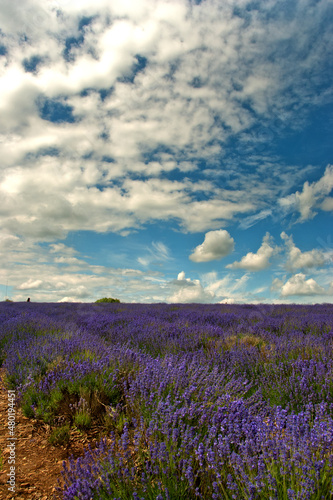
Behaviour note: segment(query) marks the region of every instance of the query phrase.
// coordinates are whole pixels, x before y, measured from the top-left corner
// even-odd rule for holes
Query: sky
[[[333,193],[333,4],[331,0],[27,0],[20,2],[1,0],[0,15],[0,300],[43,302],[92,302],[103,297],[118,298],[121,302],[214,303],[333,303]]]

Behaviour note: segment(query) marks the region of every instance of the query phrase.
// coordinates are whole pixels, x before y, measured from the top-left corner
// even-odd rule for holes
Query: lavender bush
[[[333,306],[326,304],[313,306],[279,305],[275,306],[128,304],[52,304],[0,303],[0,358],[5,368],[8,387],[17,389],[24,414],[47,421],[55,432],[60,426],[87,428],[96,424],[105,436],[94,450],[88,449],[83,457],[64,465],[61,492],[64,500],[91,499],[151,500],[208,499],[330,499],[333,493]]]

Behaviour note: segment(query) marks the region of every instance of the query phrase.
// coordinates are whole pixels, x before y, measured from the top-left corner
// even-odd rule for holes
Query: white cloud
[[[222,304],[233,304],[237,303],[236,299],[232,298],[227,298],[223,300],[219,303]]]
[[[41,280],[37,280],[29,279],[28,281],[21,284],[17,286],[17,289],[20,290],[25,290],[36,289],[40,288],[43,284],[43,281]]]
[[[105,184],[103,169],[89,160],[83,168],[79,160],[64,160],[58,157],[42,156],[29,167],[11,167],[0,173],[2,180],[0,191],[4,204],[4,209],[1,214],[3,227],[17,234],[32,236],[38,239],[61,238],[70,230],[120,231],[137,227],[150,220],[161,220],[176,219],[186,229],[192,231],[204,230],[210,227],[220,225],[222,220],[230,220],[238,214],[251,209],[252,204],[215,199],[196,201],[195,197],[200,188],[208,192],[212,189],[211,183],[196,183],[186,180],[182,182],[153,178],[144,181],[127,178],[115,186],[111,181]],[[94,187],[96,183],[103,184],[101,188]],[[29,216],[25,213],[29,205]]]
[[[325,258],[324,254],[320,251],[316,249],[309,251],[303,252],[297,247],[295,245],[293,241],[292,236],[288,236],[285,232],[281,232],[281,237],[285,242],[287,249],[287,260],[285,264],[286,269],[293,272],[299,269],[304,269],[309,268],[320,267],[325,264]]]
[[[250,252],[243,256],[240,262],[235,261],[235,262],[226,266],[226,268],[233,269],[244,269],[250,271],[260,271],[268,268],[270,265],[269,259],[277,252],[277,248],[272,246],[271,239],[272,239],[269,233],[266,233],[261,246],[256,253]]]
[[[50,244],[49,247],[49,252],[52,253],[61,253],[67,255],[72,255],[77,253],[77,252],[73,247],[69,247],[65,245],[62,243],[58,243],[54,244]]]
[[[81,302],[75,297],[71,297],[65,296],[67,297],[63,297],[63,298],[58,300],[57,302],[59,303],[66,302],[70,303]]]
[[[314,210],[320,208],[324,210],[331,210],[332,204],[327,196],[329,195],[333,188],[333,165],[328,165],[323,176],[316,182],[310,184],[307,180],[304,184],[302,192],[296,191],[296,193],[291,194],[279,200],[280,205],[288,211],[294,210],[300,213],[299,221],[301,222],[314,217],[318,213]]]
[[[61,243],[53,243],[49,245],[41,245],[27,238],[20,238],[11,243],[10,248],[6,245],[0,249],[0,285],[8,287],[8,295],[15,301],[25,301],[29,295],[32,301],[55,302],[65,298],[70,298],[75,301],[92,302],[104,296],[112,296],[124,301],[142,301],[147,294],[156,295],[160,294],[165,282],[162,273],[155,271],[149,271],[145,272],[128,267],[117,268],[113,267],[92,265],[86,260],[74,249]]]
[[[159,255],[161,258],[168,259],[169,257],[169,250],[166,245],[162,242],[153,242],[152,245],[154,249]]]
[[[239,224],[242,229],[247,229],[251,227],[257,223],[258,222],[270,216],[272,216],[272,210],[270,209],[265,209],[256,214],[255,215],[244,218]]]
[[[162,242],[158,241],[159,242],[152,242],[152,247],[150,248],[148,247],[145,249],[147,253],[143,256],[137,258],[137,261],[142,265],[146,267],[153,263],[159,263],[165,261],[167,261],[171,259],[168,247]]]
[[[258,16],[249,15],[247,25],[241,17],[233,15],[234,7],[245,8],[244,2],[225,2],[221,5],[214,1],[208,1],[196,6],[186,2],[168,2],[158,1],[154,3],[144,1],[126,2],[126,7],[116,7],[114,2],[83,2],[75,7],[73,2],[61,3],[61,17],[44,2],[26,2],[30,9],[15,9],[7,16],[5,24],[9,25],[9,20],[15,21],[11,27],[11,31],[22,24],[22,18],[29,18],[24,12],[33,10],[43,18],[42,22],[34,23],[30,15],[30,28],[37,32],[31,38],[31,44],[40,42],[40,30],[50,29],[47,44],[58,42],[58,51],[51,50],[51,63],[40,72],[39,81],[42,89],[50,94],[75,91],[79,91],[88,86],[96,88],[113,85],[116,78],[125,74],[136,52],[149,57],[156,66],[165,67],[167,62],[177,60],[179,67],[173,78],[175,92],[173,97],[179,102],[189,93],[189,83],[199,74],[206,84],[196,88],[199,106],[205,97],[211,115],[215,104],[218,111],[223,110],[223,117],[227,125],[238,131],[251,122],[251,113],[245,112],[238,103],[243,100],[250,100],[257,112],[265,114],[272,100],[288,83],[284,77],[288,67],[287,62],[278,60],[279,69],[269,61],[269,51],[274,52],[278,43],[299,34],[297,27],[300,23],[297,18],[282,26],[280,21],[271,18],[269,24]],[[66,37],[77,32],[77,22],[80,14],[90,15],[99,14],[85,29],[85,37],[82,46],[71,50],[77,54],[77,58],[69,64],[64,64],[61,54]],[[315,22],[308,12],[309,8],[304,1],[304,5],[298,5],[304,36],[308,25]],[[314,53],[321,45],[311,49],[307,55],[307,63],[316,62]],[[113,19],[113,24],[105,22],[110,13]],[[242,82],[241,88],[236,90],[232,84]],[[320,18],[324,11],[317,8],[316,15]],[[89,56],[89,50],[94,49],[96,57]],[[43,50],[44,46],[39,43],[38,50]],[[158,72],[154,78],[155,84],[159,76]]]
[[[167,298],[167,302],[172,303],[208,303],[213,302],[214,297],[214,293],[202,287],[200,281],[196,279],[192,280],[188,278],[185,278],[185,272],[183,271],[178,274],[177,280],[172,281],[171,285],[178,287],[173,294]]]
[[[150,258],[148,257],[138,257],[137,260],[139,263],[140,264],[144,266],[148,266],[150,263]]]
[[[232,252],[234,248],[234,240],[226,230],[219,230],[215,231],[210,231],[205,234],[204,242],[196,247],[193,252],[189,257],[192,261],[197,262],[208,262],[214,260],[219,260]]]
[[[0,252],[6,252],[12,250],[16,250],[20,248],[23,244],[19,237],[13,235],[7,234],[0,234]]]
[[[271,285],[270,290],[274,292],[275,291],[280,291],[282,287],[284,284],[283,280],[282,280],[278,278],[274,278]]]
[[[286,283],[282,285],[281,290],[281,297],[296,296],[307,296],[326,295],[330,292],[321,286],[312,278],[306,279],[306,276],[302,273],[298,273],[290,278]]]
[[[62,256],[60,257],[56,257],[54,260],[55,263],[60,264],[66,264],[71,265],[76,264],[85,263],[85,262],[81,260],[74,257],[70,257]]]
[[[94,295],[112,285],[125,294],[125,279],[133,301],[140,293],[140,283],[147,281],[147,297],[162,297],[148,272],[111,270],[102,266],[89,266],[75,250],[55,242],[47,256],[36,242],[56,241],[75,231],[116,232],[125,235],[152,221],[171,221],[184,231],[207,232],[204,242],[193,251],[192,260],[202,262],[222,258],[228,246],[221,236],[221,228],[245,215],[241,228],[249,227],[274,213],[272,206],[285,187],[294,185],[300,173],[293,165],[281,165],[278,158],[248,155],[248,148],[260,142],[252,126],[259,122],[269,128],[272,121],[300,125],[303,106],[323,104],[328,94],[324,77],[332,46],[330,31],[324,24],[329,6],[328,2],[297,1],[293,9],[276,14],[277,2],[262,2],[259,10],[243,0],[194,2],[174,0],[27,0],[19,3],[3,0],[0,11],[1,41],[8,53],[0,57],[0,190],[1,204],[0,223],[4,232],[0,239],[3,266],[9,261],[17,299],[24,298],[18,288],[42,282],[34,291],[42,299],[84,298],[91,285]],[[305,183],[303,190],[281,200],[282,205],[300,212],[303,221],[319,209],[331,211],[332,166],[328,166],[323,178],[314,184]],[[213,295],[222,300],[240,300],[241,288],[230,298],[222,280],[216,279],[205,286],[184,277],[182,286],[207,301]],[[72,107],[74,122],[52,122],[41,117],[40,102]],[[135,256],[142,265],[148,266],[155,260],[162,262],[172,258],[163,242],[156,242]],[[269,243],[255,254],[249,253],[240,262],[253,269],[269,265]],[[241,156],[229,157],[230,140],[235,137],[244,146],[245,168]],[[27,60],[35,56],[41,58],[35,71],[25,70]],[[78,28],[83,16],[96,16],[82,30]],[[220,235],[220,247],[216,248],[211,234]],[[307,74],[316,74],[316,84]],[[143,67],[138,70],[138,54]],[[83,269],[94,276],[88,278]]]
[[[236,302],[241,302],[246,301],[246,297],[248,297],[246,290],[246,288],[249,278],[248,274],[245,274],[239,278],[235,279],[231,274],[228,274],[221,279],[217,279],[216,273],[209,273],[204,275],[203,279],[206,284],[205,289],[210,292],[214,293],[214,296],[218,299],[224,298],[224,300],[230,300]]]
[[[199,303],[237,303],[246,302],[251,299],[246,289],[249,276],[246,274],[236,280],[229,274],[219,280],[215,271],[204,274],[198,279],[194,279],[186,278],[185,272],[181,271],[178,275],[176,280],[169,282],[169,287],[175,291],[167,298],[167,302],[180,303],[190,303],[194,302]]]
[[[324,199],[324,200],[320,206],[320,208],[324,211],[333,211],[333,197],[328,197]]]
[[[232,134],[246,131],[255,119],[247,103],[263,118],[286,105],[288,98],[285,91],[293,80],[293,92],[304,92],[304,67],[315,67],[322,61],[317,52],[328,50],[324,39],[311,46],[298,74],[278,51],[279,42],[296,38],[300,44],[307,32],[325,16],[325,4],[312,12],[306,2],[297,4],[297,17],[285,23],[271,16],[268,23],[264,20],[273,4],[262,6],[263,18],[247,11],[247,22],[240,16],[234,15],[234,8],[245,9],[243,1],[218,3],[212,0],[196,5],[183,1],[179,2],[149,1],[128,2],[86,1],[82,3],[28,1],[19,9],[7,1],[2,10],[4,25],[10,28],[4,37],[10,53],[1,78],[0,104],[4,139],[0,153],[5,165],[19,167],[26,154],[35,153],[42,147],[51,146],[58,148],[67,161],[74,155],[78,156],[77,173],[90,162],[85,155],[92,154],[94,163],[100,166],[104,177],[94,180],[105,186],[111,179],[134,172],[150,176],[176,168],[190,172],[197,158],[208,158],[210,166],[216,164],[223,169],[219,159],[225,143]],[[242,189],[243,201],[237,208],[227,199],[212,200],[214,191],[210,191],[210,201],[197,203],[196,198],[190,199],[191,211],[184,210],[181,217],[184,228],[195,231],[217,228],[220,220],[229,219],[258,207],[258,199],[249,194],[250,190]],[[73,113],[81,122],[54,124],[40,119],[35,101],[41,95],[53,97],[74,107]],[[71,49],[73,60],[64,61],[63,52],[70,36],[79,37],[78,22],[81,16],[97,15],[83,30],[84,39]],[[21,60],[36,54],[46,58],[36,74],[24,72]],[[131,83],[118,80],[130,75],[137,54],[147,58],[147,67],[135,75]],[[112,93],[103,102],[97,90],[112,87]],[[29,41],[19,42],[21,32],[29,28]],[[154,160],[148,161],[142,157],[157,149]],[[112,166],[103,164],[103,156],[113,157]],[[166,148],[172,151],[167,162],[162,157]],[[79,93],[89,87],[91,94],[84,96]],[[110,134],[106,141],[100,137],[103,132]],[[302,18],[302,36],[297,28]],[[210,222],[205,225],[203,220],[207,215]],[[272,63],[272,52],[276,63]]]

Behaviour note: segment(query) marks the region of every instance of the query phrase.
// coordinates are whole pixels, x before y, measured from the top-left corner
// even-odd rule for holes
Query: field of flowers
[[[72,427],[84,430],[96,424],[110,440],[103,439],[94,450],[88,449],[84,456],[64,466],[62,495],[64,500],[87,499],[133,500],[258,499],[333,499],[333,305],[298,306],[294,305],[256,305],[68,304],[0,303],[0,360],[6,371],[6,385],[17,392],[25,416],[44,420],[51,426],[54,442],[64,440]]]

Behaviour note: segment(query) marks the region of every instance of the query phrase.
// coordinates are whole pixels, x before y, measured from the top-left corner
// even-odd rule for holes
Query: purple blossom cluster
[[[313,306],[279,305],[275,306],[130,304],[25,304],[1,303],[0,308],[0,356],[6,371],[7,385],[18,389],[22,407],[28,415],[43,419],[56,427],[59,410],[67,403],[69,424],[73,425],[75,413],[85,411],[102,426],[103,420],[108,422],[106,436],[94,450],[88,449],[83,457],[64,465],[61,492],[64,500],[107,499],[167,500],[190,499],[328,499],[333,497],[333,306],[326,304]]]
[[[309,406],[299,414],[289,413],[279,407],[275,408],[267,418],[252,415],[242,400],[230,400],[215,410],[214,424],[204,433],[192,426],[184,423],[178,416],[172,419],[172,409],[164,405],[160,426],[151,425],[148,430],[142,418],[139,424],[134,423],[131,437],[126,425],[120,437],[113,436],[113,442],[108,448],[104,440],[93,452],[89,450],[83,458],[64,466],[65,488],[64,499],[87,498],[95,492],[97,498],[134,498],[130,485],[135,485],[135,491],[139,498],[212,498],[216,499],[233,498],[241,499],[282,498],[310,499],[315,498],[331,498],[332,465],[333,420],[327,416],[325,404],[314,407]],[[97,484],[92,478],[101,478]]]

